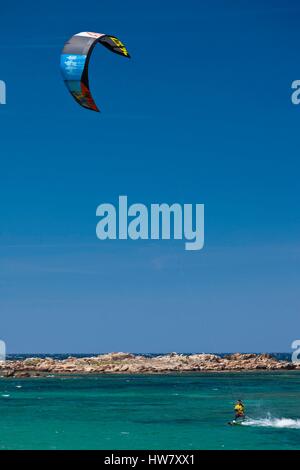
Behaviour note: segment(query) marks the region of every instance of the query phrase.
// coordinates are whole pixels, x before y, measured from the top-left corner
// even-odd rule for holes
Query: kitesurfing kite
[[[82,107],[98,112],[100,111],[94,101],[89,88],[88,67],[91,54],[96,44],[100,43],[111,51],[123,56],[131,58],[125,46],[118,38],[109,35],[91,32],[81,32],[71,37],[69,41],[65,43],[61,56],[61,69],[65,84],[73,97]]]

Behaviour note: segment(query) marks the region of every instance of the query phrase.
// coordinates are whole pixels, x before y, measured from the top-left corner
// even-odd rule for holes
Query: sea
[[[0,378],[0,449],[84,449],[127,450],[150,449],[164,450],[171,449],[185,450],[212,449],[220,450],[239,449],[300,449],[300,371],[213,373],[193,373],[158,375],[130,375],[54,376],[18,379],[10,378]],[[233,417],[233,407],[236,399],[242,399],[246,406],[246,419],[241,426],[228,426]],[[278,358],[290,360],[290,354],[275,354]],[[35,355],[15,355],[8,358],[23,358]],[[68,355],[51,355],[59,359]],[[71,354],[80,357],[86,355]]]

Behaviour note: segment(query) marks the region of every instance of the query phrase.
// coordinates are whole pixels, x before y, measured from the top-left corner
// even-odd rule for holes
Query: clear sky
[[[291,104],[291,82],[300,78],[299,39],[300,5],[298,1],[172,0],[130,0],[48,1],[18,1],[1,6],[0,54],[0,79],[7,82],[7,104],[0,107],[1,164],[0,181],[0,338],[7,342],[8,352],[203,351],[288,351],[292,341],[300,336],[299,263],[300,259],[299,176],[299,145],[300,108]],[[129,202],[204,203],[206,214],[205,249],[198,252],[184,252],[183,242],[119,241],[102,242],[96,239],[96,207],[103,202],[116,203],[119,194],[128,194]],[[101,115],[78,107],[66,90],[59,71],[60,54],[64,41],[79,31],[94,31],[115,34],[125,43],[132,57],[130,61],[110,53],[99,45],[94,51],[90,65],[90,82],[95,100],[102,110]]]

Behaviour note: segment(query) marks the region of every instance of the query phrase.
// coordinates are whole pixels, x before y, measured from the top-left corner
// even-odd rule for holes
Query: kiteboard
[[[228,421],[228,425],[233,426],[237,426],[242,425],[243,420],[233,420],[229,422]]]

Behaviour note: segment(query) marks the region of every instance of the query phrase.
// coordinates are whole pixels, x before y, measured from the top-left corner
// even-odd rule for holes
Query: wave
[[[280,418],[267,417],[265,418],[260,418],[256,419],[248,418],[240,424],[244,426],[264,427],[275,428],[298,429],[300,429],[300,419]]]

